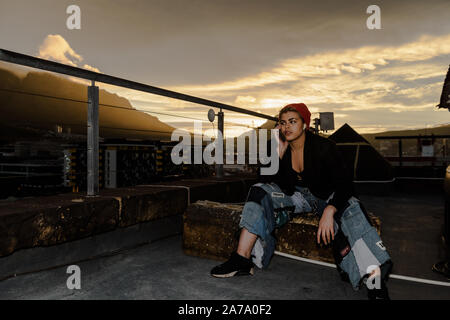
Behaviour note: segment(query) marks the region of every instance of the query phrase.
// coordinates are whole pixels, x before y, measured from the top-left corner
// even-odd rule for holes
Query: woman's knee
[[[250,189],[247,199],[247,201],[250,201],[255,202],[259,204],[261,204],[263,199],[266,195],[266,191],[262,188],[258,186],[252,186]]]

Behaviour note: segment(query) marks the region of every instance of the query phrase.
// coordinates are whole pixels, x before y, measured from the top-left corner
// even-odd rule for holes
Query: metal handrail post
[[[219,113],[218,111],[218,130],[220,134],[217,136],[223,141],[219,141],[218,145],[222,147],[221,153],[223,156],[224,143],[223,135],[224,133],[224,114],[221,108]],[[223,178],[223,157],[222,158],[222,163],[216,163],[216,178]],[[216,145],[216,153],[217,151],[217,143]]]
[[[92,80],[92,85],[88,87],[88,112],[87,135],[87,196],[96,196],[99,191],[99,87],[95,86],[95,82]]]

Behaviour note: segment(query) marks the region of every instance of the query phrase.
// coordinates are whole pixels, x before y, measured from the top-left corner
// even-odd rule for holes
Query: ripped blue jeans
[[[239,226],[258,236],[257,240],[252,250],[252,261],[260,268],[267,267],[275,250],[275,239],[272,234],[275,228],[280,227],[289,221],[296,215],[303,213],[313,212],[321,217],[323,211],[328,204],[326,200],[315,197],[308,188],[297,186],[293,195],[289,196],[283,193],[276,183],[263,184],[260,183],[253,185],[243,209]],[[335,234],[340,231],[345,235],[351,249],[339,260],[339,267],[347,274],[354,289],[359,287],[362,279],[368,274],[368,268],[374,265],[379,266],[391,260],[375,228],[369,224],[361,209],[358,198],[352,197],[349,201],[349,205],[341,215],[340,226],[334,221]],[[259,194],[254,191],[258,190]]]

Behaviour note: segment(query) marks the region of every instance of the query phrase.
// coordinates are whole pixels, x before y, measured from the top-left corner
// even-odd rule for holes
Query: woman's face
[[[282,114],[280,118],[280,128],[281,132],[284,136],[288,142],[292,141],[296,139],[301,136],[303,129],[303,121],[297,112],[289,111]]]

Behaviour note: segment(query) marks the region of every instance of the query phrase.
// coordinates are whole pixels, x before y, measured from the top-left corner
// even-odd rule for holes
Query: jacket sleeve
[[[333,196],[328,203],[332,205],[337,208],[338,212],[342,212],[348,204],[348,199],[354,194],[354,190],[353,181],[351,173],[345,164],[344,160],[342,156],[335,143],[330,141],[327,154],[325,156],[325,161],[328,167],[331,178],[331,184],[334,192]]]

